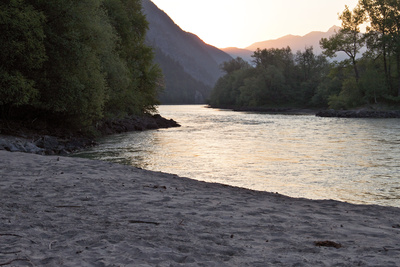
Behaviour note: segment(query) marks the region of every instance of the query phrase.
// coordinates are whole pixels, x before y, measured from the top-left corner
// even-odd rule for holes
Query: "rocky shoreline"
[[[41,131],[36,132],[31,130],[21,129],[11,129],[0,128],[0,150],[4,150],[12,152],[21,152],[45,155],[68,155],[72,153],[97,144],[94,138],[90,138],[83,135],[75,134],[61,134],[59,129],[55,130]],[[132,116],[126,118],[103,122],[97,129],[101,136],[133,131],[140,131],[176,127],[180,126],[177,122],[171,119],[166,119],[158,114],[154,115]]]
[[[318,117],[326,117],[349,118],[400,118],[400,110],[373,110],[369,109],[347,110],[332,110],[334,109],[326,110],[320,110],[303,108],[280,108],[258,107],[229,107],[227,106],[223,107],[209,106],[209,108],[218,108],[231,110],[237,112],[248,112],[265,113],[274,114],[297,115],[315,115]]]
[[[365,110],[325,110],[323,111],[319,111],[316,115],[316,116],[321,117],[328,117],[347,118],[400,118],[400,111],[396,110],[397,111],[387,111]]]
[[[253,112],[267,113],[274,114],[278,114],[297,115],[305,115],[316,114],[318,110],[303,108],[305,109],[297,108],[276,108],[256,107],[239,107],[237,108],[233,108],[232,111]]]
[[[231,110],[237,112],[248,112],[263,113],[278,114],[299,115],[307,115],[312,114],[314,115],[319,111],[314,109],[300,108],[294,108],[290,107],[284,108],[259,107],[250,107],[246,106],[242,107],[230,106],[216,106],[208,105],[208,108],[223,109]]]

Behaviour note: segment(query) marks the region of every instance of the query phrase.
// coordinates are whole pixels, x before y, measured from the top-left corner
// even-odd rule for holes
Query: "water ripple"
[[[130,133],[117,135],[100,140],[100,145],[77,155],[122,163],[152,170],[167,172],[205,181],[223,183],[258,190],[283,193],[290,196],[317,199],[333,199],[363,204],[376,204],[400,207],[400,119],[364,119],[320,118],[313,116],[272,115],[209,109],[201,106],[159,106],[161,115],[178,121],[183,127],[162,130]]]

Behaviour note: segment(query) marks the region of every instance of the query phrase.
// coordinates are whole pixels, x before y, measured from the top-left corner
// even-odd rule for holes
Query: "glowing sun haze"
[[[152,0],[152,2],[169,15],[173,21],[184,30],[196,34],[205,42],[220,48],[231,47],[245,48],[253,43],[278,38],[288,34],[299,35],[304,35],[312,31],[326,31],[334,25],[340,26],[341,22],[338,19],[338,13],[341,13],[347,4],[352,10],[356,5],[359,0]]]

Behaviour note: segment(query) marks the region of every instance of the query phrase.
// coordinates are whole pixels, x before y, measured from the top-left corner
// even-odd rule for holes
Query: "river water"
[[[375,204],[400,207],[400,119],[365,119],[321,118],[310,115],[275,115],[212,109],[197,105],[192,106],[160,106],[159,111],[162,116],[176,120],[183,127],[140,132],[127,133],[111,136],[100,140],[100,145],[78,154],[78,156],[123,163],[150,170],[166,172],[203,181],[220,183],[262,191],[276,192],[290,196],[314,199],[332,199],[360,204]]]

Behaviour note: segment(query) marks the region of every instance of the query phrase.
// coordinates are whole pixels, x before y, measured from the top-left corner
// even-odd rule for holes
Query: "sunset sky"
[[[312,31],[327,31],[331,26],[336,25],[340,26],[341,22],[338,19],[338,13],[341,13],[347,4],[352,10],[356,5],[359,0],[242,0],[152,0],[158,7],[164,11],[184,30],[196,34],[204,41],[219,48],[232,47],[244,48],[256,42],[279,38],[287,34],[304,35]]]

